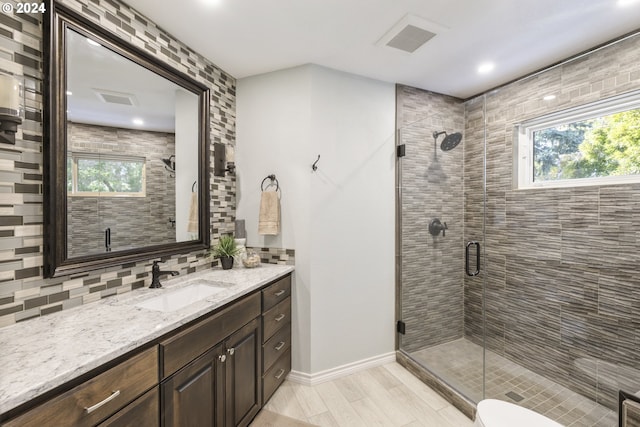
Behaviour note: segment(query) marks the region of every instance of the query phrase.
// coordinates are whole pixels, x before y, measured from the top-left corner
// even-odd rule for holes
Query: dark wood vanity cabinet
[[[98,427],[157,427],[159,424],[159,392],[158,387],[155,387],[106,420],[98,425]]]
[[[162,371],[167,378],[161,383],[162,402],[162,419],[164,427],[183,426],[205,426],[217,427],[246,426],[259,411],[261,402],[261,297],[258,292],[242,299],[209,318],[195,324],[184,331],[162,342],[160,346],[164,359]],[[202,352],[204,348],[205,353],[182,367],[183,362]]]
[[[259,322],[256,318],[219,344],[162,382],[162,420],[165,427],[195,426],[202,427],[247,426],[260,409],[260,377],[259,373],[260,355],[260,331]]]
[[[221,359],[223,353],[222,345],[218,345],[207,352],[189,364],[161,384],[163,405],[162,410],[162,425],[169,427],[192,426],[212,427],[224,425],[224,407],[222,406],[224,393],[224,371]]]
[[[262,371],[263,396],[262,404],[266,403],[291,370],[291,276],[288,275],[268,286],[261,291],[263,305],[262,310],[263,339],[262,348],[263,362]]]
[[[155,346],[137,354],[60,395],[7,422],[3,426],[19,427],[66,426],[94,426],[107,417],[113,417],[111,422],[103,425],[123,426],[128,425],[157,425],[157,411],[154,418],[146,419],[142,422],[131,424],[124,422],[137,414],[148,411],[154,404],[157,409],[158,391],[156,386],[158,382],[158,350]],[[147,400],[137,400],[144,393]]]
[[[160,345],[164,360],[163,372],[167,379],[162,382],[162,417],[164,426],[207,426],[224,427],[247,426],[291,371],[291,276],[287,275],[207,319],[172,337]],[[208,346],[212,348],[179,371],[178,366]]]
[[[157,340],[152,346],[137,352],[86,381],[6,422],[1,426],[49,426],[150,427],[154,426],[177,427],[193,426],[202,427],[247,427],[260,409],[284,380],[291,367],[291,276],[288,275],[251,294],[234,301],[225,307]]]
[[[262,392],[261,383],[261,331],[259,318],[256,318],[229,338],[225,343],[227,357],[225,374],[226,378],[226,426],[247,426],[259,411],[261,407],[261,396]]]

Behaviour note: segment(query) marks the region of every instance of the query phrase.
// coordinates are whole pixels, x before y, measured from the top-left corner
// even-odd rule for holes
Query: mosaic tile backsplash
[[[295,251],[292,249],[270,248],[247,247],[247,250],[253,250],[259,255],[261,259],[261,263],[269,264],[286,265],[295,265]]]
[[[68,277],[52,279],[42,279],[43,247],[43,185],[42,126],[43,106],[42,102],[43,72],[42,27],[39,15],[18,14],[10,15],[2,13],[0,17],[0,72],[23,76],[25,80],[26,118],[19,128],[15,146],[0,145],[0,327],[30,318],[62,310],[146,285],[150,282],[151,262],[145,261]],[[61,2],[78,11],[104,28],[125,39],[182,72],[207,85],[211,91],[210,130],[211,142],[235,143],[235,79],[126,5],[113,0],[65,0]],[[222,233],[234,232],[236,197],[236,184],[234,175],[210,178],[211,204],[211,230],[213,242]],[[210,267],[213,261],[200,252],[167,257],[162,260],[171,270],[178,270],[183,274]]]

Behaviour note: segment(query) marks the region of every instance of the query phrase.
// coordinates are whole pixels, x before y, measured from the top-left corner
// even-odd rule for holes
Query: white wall
[[[238,182],[237,218],[247,219],[247,246],[291,248],[296,250],[296,267],[293,299],[293,370],[311,374],[394,351],[394,157],[395,89],[393,85],[312,65],[237,80],[237,125],[236,155]],[[278,236],[259,236],[256,232],[261,180],[270,173],[276,174],[282,190],[282,233]],[[312,172],[311,165],[320,153],[317,172]]]
[[[236,83],[236,148],[235,152],[237,185],[237,206],[236,217],[246,220],[247,246],[270,247],[283,247],[296,250],[296,270],[293,283],[292,338],[294,342],[292,356],[294,369],[310,373],[310,264],[310,178],[307,163],[310,155],[309,136],[311,110],[310,95],[311,81],[309,72],[302,69],[293,69],[241,80]],[[275,173],[281,186],[281,233],[277,236],[258,236],[257,231],[261,181],[268,175]]]
[[[175,109],[175,144],[176,188],[175,192],[176,200],[176,241],[190,241],[192,234],[187,231],[193,183],[198,181],[198,154],[199,132],[198,121],[200,116],[199,109],[198,97],[194,94],[182,89],[176,90]]]

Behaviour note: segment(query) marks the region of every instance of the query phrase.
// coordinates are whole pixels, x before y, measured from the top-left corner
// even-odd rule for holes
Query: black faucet
[[[163,286],[160,282],[160,276],[169,274],[173,276],[179,275],[179,271],[161,271],[158,262],[160,261],[154,261],[152,268],[152,280],[151,284],[148,288],[160,288]]]

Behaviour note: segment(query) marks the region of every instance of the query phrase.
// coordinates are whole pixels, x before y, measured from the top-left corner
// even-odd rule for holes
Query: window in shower
[[[517,127],[518,156],[516,162],[518,182],[518,188],[559,187],[630,182],[640,182],[640,91],[555,113],[525,122]]]
[[[71,196],[112,197],[116,196],[135,197],[145,197],[146,190],[145,169],[145,158],[140,157],[72,152],[67,157],[67,192]]]

